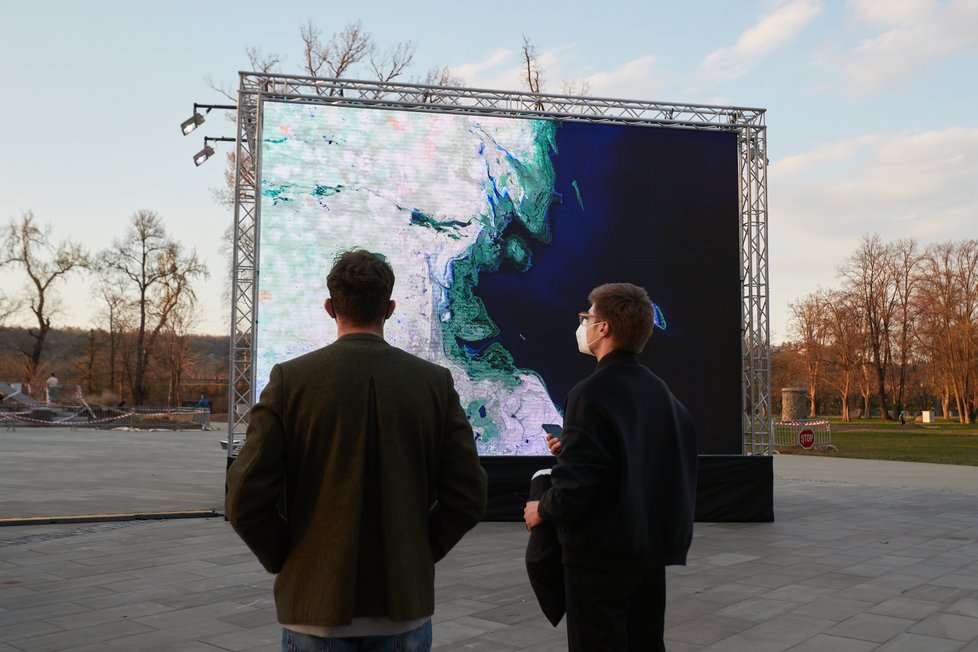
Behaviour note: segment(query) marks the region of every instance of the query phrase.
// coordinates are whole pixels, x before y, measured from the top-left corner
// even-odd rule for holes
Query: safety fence
[[[78,405],[4,405],[0,406],[0,427],[5,427],[9,430],[21,427],[57,427],[109,429],[113,428],[187,430],[210,428],[210,408],[189,407],[185,408],[155,406],[115,407],[82,404]]]
[[[787,448],[794,447],[808,450],[815,449],[835,450],[835,446],[832,444],[831,425],[828,420],[802,420],[778,421],[774,423],[775,439],[775,445],[779,448]]]

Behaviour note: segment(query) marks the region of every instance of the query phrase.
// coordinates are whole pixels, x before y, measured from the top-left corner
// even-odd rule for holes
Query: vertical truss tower
[[[255,400],[255,350],[258,231],[260,195],[261,114],[264,100],[386,108],[390,109],[653,126],[682,129],[733,131],[738,134],[740,199],[740,248],[742,301],[742,454],[769,455],[772,447],[770,357],[766,130],[764,109],[554,95],[242,72],[238,89],[232,287],[232,314],[230,348],[228,457],[233,457],[235,438],[244,436],[248,411]]]

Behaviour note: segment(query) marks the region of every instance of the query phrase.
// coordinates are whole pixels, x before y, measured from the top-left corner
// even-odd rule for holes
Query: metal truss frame
[[[235,453],[234,437],[246,429],[247,412],[255,400],[254,334],[256,329],[257,269],[261,132],[262,102],[276,101],[394,109],[399,110],[535,118],[737,132],[739,153],[742,314],[742,455],[771,454],[772,444],[767,205],[767,136],[764,109],[570,96],[519,92],[241,72],[239,78],[235,163],[234,222],[229,391],[229,458]]]

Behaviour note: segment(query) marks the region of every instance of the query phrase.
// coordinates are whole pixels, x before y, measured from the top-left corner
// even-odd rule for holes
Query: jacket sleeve
[[[228,491],[225,501],[225,511],[230,524],[255,555],[264,568],[273,574],[279,572],[284,564],[288,551],[288,526],[279,512],[279,504],[285,490],[285,450],[282,418],[282,372],[277,364],[272,370],[268,384],[262,393],[260,400],[252,409],[245,444],[227,474]]]
[[[565,424],[558,461],[551,472],[552,486],[541,498],[538,509],[544,520],[556,522],[574,521],[586,517],[590,512],[603,506],[611,499],[615,478],[611,477],[615,462],[615,429],[613,423],[599,405],[582,401],[581,405],[572,410],[569,405],[567,413],[573,421]]]
[[[444,439],[436,473],[436,502],[429,514],[429,535],[434,562],[442,559],[464,534],[478,523],[484,514],[487,498],[487,477],[479,462],[471,426],[463,410],[450,373],[446,369],[447,399]]]

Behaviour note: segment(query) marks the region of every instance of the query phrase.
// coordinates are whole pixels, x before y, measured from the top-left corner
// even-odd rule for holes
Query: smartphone
[[[562,436],[562,427],[557,424],[542,424],[542,427],[545,431],[548,434],[559,441]]]

